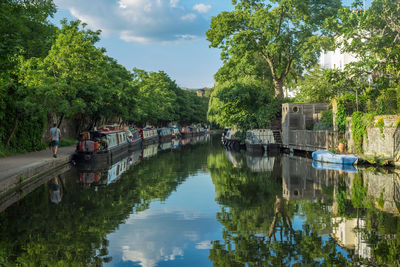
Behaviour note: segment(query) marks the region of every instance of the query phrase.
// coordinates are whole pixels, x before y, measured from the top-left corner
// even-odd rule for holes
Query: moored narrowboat
[[[181,136],[180,130],[178,126],[171,126],[167,127],[170,128],[172,132],[172,138],[177,138]]]
[[[222,141],[225,147],[229,149],[240,150],[240,142],[239,138],[236,137],[236,134],[238,131],[235,126],[234,128],[230,129],[225,129],[225,130],[222,136]]]
[[[184,137],[188,137],[192,136],[192,128],[188,127],[182,127],[180,132],[183,138]]]
[[[172,132],[170,128],[161,128],[157,129],[159,137],[159,141],[162,142],[166,142],[171,140],[172,138]]]
[[[134,151],[142,148],[143,146],[143,140],[140,133],[139,132],[136,128],[132,127],[128,129],[130,130],[125,130],[127,134],[129,146],[129,150],[132,151]]]
[[[159,139],[158,133],[156,128],[148,126],[147,126],[139,131],[143,140],[143,142],[145,145],[148,144],[157,143]]]
[[[273,131],[269,129],[251,129],[253,130],[248,130],[246,133],[246,137],[245,141],[246,145],[246,149],[250,151],[265,151],[270,150],[275,148],[279,148],[279,145],[276,143]]]
[[[79,141],[76,148],[75,157],[76,161],[88,161],[92,160],[101,161],[112,162],[113,158],[120,156],[122,154],[127,153],[129,145],[127,135],[125,130],[112,129],[108,128],[103,128],[99,130],[85,132],[81,133],[79,137]]]

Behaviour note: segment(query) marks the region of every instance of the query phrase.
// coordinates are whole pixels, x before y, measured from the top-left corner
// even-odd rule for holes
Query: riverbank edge
[[[353,165],[358,168],[367,168],[372,167],[381,168],[379,167],[388,168],[392,168],[400,170],[400,163],[399,161],[395,161],[393,158],[370,156],[362,154],[351,154],[358,157],[358,161]],[[312,159],[312,153],[314,152],[308,151],[295,149],[293,150],[288,149],[290,148],[281,147],[279,151],[281,152],[279,153],[289,154],[293,153],[294,155],[307,158]],[[343,155],[349,155],[349,153],[347,153]]]
[[[27,166],[21,170],[5,178],[0,181],[0,203],[5,198],[11,194],[30,184],[35,182],[38,178],[56,170],[62,168],[66,165],[69,165],[73,157],[73,153],[68,154],[60,156],[57,158],[52,158],[48,160],[35,163]]]

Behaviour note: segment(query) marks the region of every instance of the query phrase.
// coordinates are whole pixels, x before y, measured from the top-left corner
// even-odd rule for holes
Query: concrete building
[[[337,132],[329,131],[312,131],[313,125],[319,121],[321,117],[321,112],[329,109],[329,105],[324,103],[286,103],[282,105],[282,143],[285,148],[309,151],[315,151],[321,149],[328,149],[332,147],[336,147],[338,139],[337,136]]]

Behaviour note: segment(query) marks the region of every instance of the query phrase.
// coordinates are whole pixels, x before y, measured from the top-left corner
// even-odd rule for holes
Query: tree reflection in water
[[[137,166],[133,166],[112,183],[106,186],[101,186],[96,190],[82,188],[79,182],[79,173],[73,171],[58,177],[63,193],[61,201],[56,205],[49,201],[49,191],[54,187],[51,182],[44,185],[18,203],[0,214],[0,265],[43,266],[98,266],[110,261],[108,235],[112,233],[134,213],[148,209],[151,203],[157,200],[165,201],[189,176],[205,170],[209,172],[215,189],[215,199],[221,207],[215,216],[222,227],[221,235],[218,231],[208,255],[211,263],[217,266],[284,266],[296,264],[309,266],[320,265],[357,265],[363,263],[368,266],[388,265],[400,266],[400,258],[399,179],[396,170],[365,170],[356,174],[340,174],[336,171],[324,171],[312,169],[311,162],[306,159],[281,156],[270,158],[260,155],[227,152],[217,145],[212,144],[186,145],[172,153],[161,151],[150,159],[145,159]]]
[[[111,261],[108,250],[109,242],[106,238],[108,234],[113,232],[134,212],[139,212],[148,208],[151,202],[155,200],[165,200],[188,176],[206,168],[208,154],[213,153],[214,147],[200,143],[195,145],[189,145],[183,149],[173,153],[167,153],[161,152],[150,160],[144,160],[137,166],[128,170],[115,182],[103,187],[93,190],[81,187],[79,180],[79,173],[75,170],[65,174],[60,179],[64,180],[65,193],[60,203],[56,205],[49,201],[49,184],[44,184],[26,197],[0,214],[0,266],[100,266],[105,262]]]
[[[331,214],[327,206],[332,202],[310,201],[295,200],[290,202],[282,197],[282,175],[280,171],[281,162],[279,157],[274,159],[274,167],[266,172],[259,172],[252,166],[242,166],[244,154],[235,153],[227,155],[222,152],[208,159],[211,176],[216,189],[217,201],[223,206],[221,212],[217,214],[217,218],[224,227],[222,236],[223,240],[216,240],[212,242],[213,245],[209,257],[215,266],[263,266],[267,265],[278,266],[287,266],[295,263],[315,265],[320,264],[347,264],[349,259],[344,256],[333,239],[323,234],[326,229],[320,225],[324,222],[330,222]],[[295,228],[292,221],[297,219],[297,226],[304,216],[308,224],[304,224]],[[267,169],[259,165],[259,169]],[[329,228],[329,223],[324,225]]]

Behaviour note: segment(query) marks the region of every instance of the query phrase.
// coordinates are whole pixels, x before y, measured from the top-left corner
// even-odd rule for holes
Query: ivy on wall
[[[357,153],[362,154],[363,152],[363,143],[364,137],[368,136],[367,135],[367,127],[369,127],[373,125],[375,113],[370,113],[354,112],[351,119],[352,135],[354,141],[355,147]]]
[[[338,130],[339,133],[345,133],[346,127],[346,118],[348,114],[347,113],[346,105],[344,99],[338,99],[337,102],[337,110],[336,119],[336,123]]]
[[[9,148],[7,148],[11,151],[26,152],[31,151],[35,151],[43,149],[47,146],[42,140],[43,135],[45,131],[47,122],[47,118],[46,114],[40,114],[40,113],[33,116],[27,116],[22,119],[18,124],[14,134],[10,141]],[[3,132],[2,137],[5,138],[8,134],[12,127],[14,122],[10,119],[14,117],[10,115],[6,121],[6,119],[1,122],[5,123],[0,126],[0,132]]]

